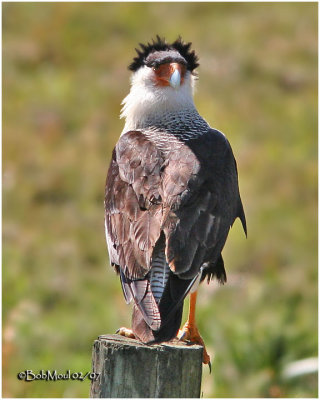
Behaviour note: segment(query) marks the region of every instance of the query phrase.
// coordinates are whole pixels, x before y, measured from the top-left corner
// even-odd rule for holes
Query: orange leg
[[[204,347],[203,362],[205,364],[209,364],[210,371],[211,369],[210,357],[206,350],[204,342],[197,328],[195,318],[196,301],[197,297],[197,290],[196,292],[191,293],[190,297],[189,312],[188,319],[183,328],[179,332],[179,340],[190,341],[196,343]]]

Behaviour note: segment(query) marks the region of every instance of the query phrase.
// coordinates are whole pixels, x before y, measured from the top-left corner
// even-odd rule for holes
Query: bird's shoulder
[[[190,148],[201,162],[207,164],[213,164],[217,167],[223,162],[229,162],[234,159],[234,158],[231,146],[226,136],[220,131],[216,129],[212,128],[208,128],[205,132],[195,137],[188,142],[188,145]]]
[[[138,200],[141,208],[148,208],[150,201],[153,205],[160,200],[159,190],[161,170],[163,168],[164,160],[163,154],[153,141],[140,131],[135,130],[124,133],[120,138],[114,149],[113,159],[119,178],[125,186],[130,185]]]

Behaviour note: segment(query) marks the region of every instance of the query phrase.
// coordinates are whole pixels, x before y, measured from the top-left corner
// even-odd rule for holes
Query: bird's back
[[[186,131],[184,136],[151,127],[150,130],[132,131],[122,135],[115,149],[107,180],[105,205],[107,239],[111,261],[120,273],[122,284],[127,301],[135,299],[135,308],[133,316],[133,330],[140,339],[147,342],[169,340],[176,332],[181,321],[183,300],[200,273],[200,268],[203,267],[203,277],[207,274],[215,275],[223,281],[226,273],[221,268],[221,252],[234,219],[239,216],[245,224],[242,214],[242,207],[238,189],[235,161],[229,144],[224,136],[220,132],[208,129],[197,135],[191,131]]]

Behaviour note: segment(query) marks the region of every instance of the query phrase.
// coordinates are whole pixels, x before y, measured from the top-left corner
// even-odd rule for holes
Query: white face
[[[158,115],[186,109],[194,109],[193,96],[193,92],[195,77],[183,64],[177,63],[166,63],[156,67],[152,67],[144,66],[140,68],[132,75],[131,82],[131,89],[129,94],[122,102],[123,106],[121,118],[126,117],[126,124],[124,131],[136,128],[142,124],[143,120],[150,119],[150,115]]]

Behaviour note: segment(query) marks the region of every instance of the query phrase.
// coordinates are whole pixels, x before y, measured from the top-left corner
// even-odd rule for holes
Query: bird
[[[202,345],[204,349],[203,363],[211,366],[210,358],[196,324],[195,311],[199,283],[206,279],[208,283],[215,278],[223,285],[227,280],[222,253],[229,231],[238,217],[247,236],[246,218],[239,191],[237,165],[229,142],[223,133],[211,127],[199,113],[194,103],[193,97],[199,59],[192,47],[192,42],[184,42],[180,36],[171,44],[157,34],[155,39],[136,48],[136,55],[128,67],[132,74],[130,91],[123,101],[120,117],[125,119],[124,128],[113,151],[105,185],[105,232],[110,262],[119,276],[125,301],[133,304],[131,329],[122,327],[117,332],[150,345],[168,341],[175,338]],[[190,294],[188,320],[180,330],[184,300]]]

